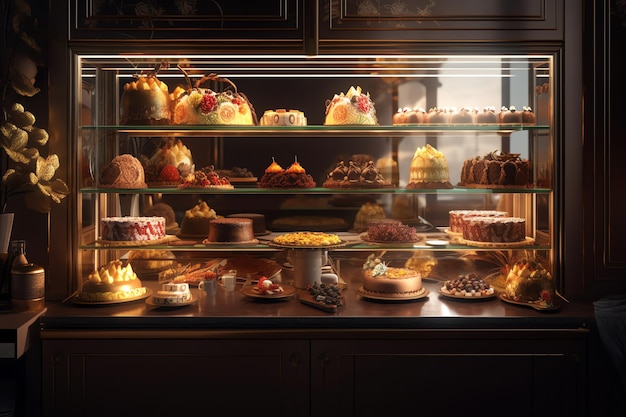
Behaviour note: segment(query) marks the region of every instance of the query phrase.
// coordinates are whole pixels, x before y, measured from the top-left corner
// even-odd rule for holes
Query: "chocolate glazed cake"
[[[494,151],[482,157],[477,157],[470,159],[464,161],[461,173],[461,179],[458,185],[470,188],[503,188],[526,187],[532,186],[531,177],[531,165],[529,160],[521,159],[518,154]]]

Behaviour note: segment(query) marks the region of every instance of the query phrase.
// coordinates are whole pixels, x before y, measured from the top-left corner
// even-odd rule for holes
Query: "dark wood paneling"
[[[173,39],[189,39],[194,40],[223,38],[244,39],[274,38],[303,40],[302,21],[302,0],[270,0],[264,1],[250,0],[228,1],[192,1],[154,0],[147,2],[76,0],[72,2],[70,40],[97,40],[116,39],[120,40]]]
[[[456,0],[322,0],[320,8],[320,19],[321,23],[320,40],[346,39],[363,40],[421,40],[425,41],[438,40],[452,40],[467,41],[486,40],[498,42],[509,41],[562,39],[563,31],[563,0],[533,0],[517,1],[483,0],[478,1]]]
[[[624,214],[626,199],[623,189],[626,178],[626,172],[623,168],[623,156],[626,151],[626,130],[623,119],[623,99],[626,94],[626,81],[623,76],[626,68],[626,7],[617,5],[624,2],[611,0],[610,2],[588,1],[587,6],[585,74],[585,134],[583,164],[585,196],[584,200],[585,214],[584,218],[585,280],[588,295],[599,296],[610,293],[626,291],[626,254],[623,250],[623,240],[626,235],[626,218]]]

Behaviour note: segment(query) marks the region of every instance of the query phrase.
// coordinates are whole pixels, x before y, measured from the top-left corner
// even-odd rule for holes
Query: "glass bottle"
[[[26,257],[26,241],[17,241],[14,250],[14,256],[11,269],[11,302],[13,310],[17,311],[34,310],[39,310],[44,308],[45,300],[45,272],[43,268],[28,261]]]

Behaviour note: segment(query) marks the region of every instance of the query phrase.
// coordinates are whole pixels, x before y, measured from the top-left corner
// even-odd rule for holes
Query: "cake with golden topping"
[[[89,274],[88,280],[83,283],[81,289],[78,294],[78,298],[83,301],[92,302],[110,302],[121,301],[138,297],[146,294],[146,288],[142,286],[142,283],[133,270],[130,264],[124,265],[121,260],[116,259],[103,266]]]
[[[144,75],[137,75],[134,80],[124,85],[120,105],[120,125],[166,125],[171,123],[171,105],[168,85],[158,79],[155,73]]]
[[[372,254],[367,259],[363,266],[363,286],[361,289],[361,293],[367,296],[390,298],[415,298],[426,293],[422,285],[422,278],[420,274],[414,270],[408,268],[390,267],[379,258]]]
[[[425,146],[417,148],[411,161],[410,168],[408,189],[418,189],[422,188],[433,189],[449,189],[453,188],[449,177],[449,169],[447,161],[444,154],[429,144]]]
[[[283,169],[272,157],[272,163],[265,169],[264,174],[258,184],[258,188],[312,188],[316,186],[316,183],[313,179],[296,159],[288,169]]]

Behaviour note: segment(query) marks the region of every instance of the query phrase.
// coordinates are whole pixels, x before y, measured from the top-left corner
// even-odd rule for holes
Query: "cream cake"
[[[106,241],[119,242],[143,242],[163,239],[166,237],[165,228],[165,218],[156,216],[152,217],[142,217],[125,216],[121,217],[109,217],[101,219],[100,223],[101,229],[101,239]]]
[[[153,296],[152,299],[153,304],[158,305],[174,305],[188,303],[192,298],[188,283],[164,283],[161,290],[157,291]]]
[[[412,298],[424,294],[425,290],[422,286],[422,278],[419,273],[411,269],[405,268],[389,267],[378,258],[371,254],[363,266],[363,283],[362,292],[366,295],[389,298]]]
[[[422,188],[435,189],[440,188],[445,189],[449,189],[453,188],[450,182],[448,164],[444,155],[428,143],[425,147],[417,147],[410,165],[409,182],[407,186],[408,189],[418,189]]]
[[[133,270],[130,264],[124,266],[121,260],[116,259],[89,274],[88,280],[84,282],[78,296],[80,300],[92,302],[115,301],[121,301],[142,296],[147,291]]]
[[[260,126],[307,126],[307,119],[302,111],[296,110],[277,109],[275,110],[266,110],[260,120]]]
[[[174,124],[226,125],[257,125],[257,119],[252,105],[244,94],[237,91],[236,86],[228,79],[219,77],[215,74],[209,74],[196,82],[195,87],[177,97],[174,109]],[[220,92],[216,92],[209,88],[200,88],[205,81],[211,81],[227,83],[233,88]]]
[[[361,87],[357,87],[351,86],[347,93],[335,94],[332,100],[327,100],[324,125],[377,125],[378,121],[374,104],[368,93],[363,93]]]

